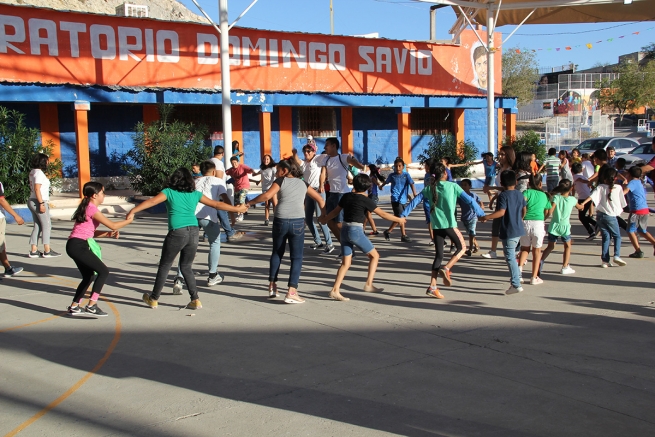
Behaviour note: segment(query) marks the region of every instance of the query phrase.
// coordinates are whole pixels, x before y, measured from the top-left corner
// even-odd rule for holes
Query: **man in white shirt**
[[[223,162],[224,154],[224,146],[216,146],[214,149],[214,155],[210,160],[215,166],[213,176],[223,181],[223,185],[225,186],[226,175],[225,174],[225,167]],[[244,233],[238,232],[233,228],[232,228],[228,214],[228,212],[224,210],[217,210],[220,223],[226,234],[227,241],[230,242],[242,237]],[[226,195],[227,203],[231,203],[229,197]]]
[[[363,164],[362,164],[350,154],[339,154],[340,145],[339,140],[335,137],[326,138],[325,147],[325,153],[315,157],[316,166],[325,167],[327,182],[329,183],[330,189],[326,197],[326,214],[328,214],[337,207],[342,195],[351,191],[348,185],[348,165],[351,165],[361,170],[365,169]],[[343,220],[343,211],[334,219],[328,222],[328,226],[339,242],[340,236],[341,223]]]
[[[303,178],[306,183],[320,194],[325,200],[324,186],[320,183],[321,173],[321,168],[316,163],[315,145],[308,142],[302,149],[304,159],[299,158],[295,149],[293,151],[293,155],[303,171]],[[309,229],[315,242],[309,247],[314,250],[319,249],[323,249],[324,253],[331,253],[334,249],[330,233],[327,225],[319,224],[323,233],[326,243],[323,244],[314,220],[314,216],[319,217],[320,209],[317,202],[312,199],[308,196],[305,197],[305,222]]]

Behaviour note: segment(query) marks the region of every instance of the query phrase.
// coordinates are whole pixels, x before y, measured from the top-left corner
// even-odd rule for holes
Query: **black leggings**
[[[70,238],[67,243],[66,248],[66,252],[71,259],[73,259],[82,275],[82,280],[77,288],[73,301],[79,304],[93,279],[94,273],[98,274],[92,289],[92,297],[96,300],[101,292],[105,282],[109,274],[108,268],[90,249],[87,241],[79,238]]]
[[[596,222],[594,218],[589,215],[589,211],[593,202],[588,202],[583,206],[583,210],[578,210],[578,216],[579,220],[583,225],[589,234],[595,234]],[[587,199],[579,199],[578,201],[579,205],[580,203]]]
[[[451,256],[454,258],[459,258],[464,254],[465,241],[460,231],[456,228],[448,228],[446,229],[433,229],[434,244],[436,252],[432,267],[432,270],[439,270],[441,267],[444,255],[444,242],[446,238],[449,238],[456,248],[456,252]]]

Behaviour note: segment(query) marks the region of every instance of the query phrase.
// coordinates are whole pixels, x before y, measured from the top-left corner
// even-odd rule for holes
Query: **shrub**
[[[503,147],[508,145],[514,148],[517,154],[524,151],[536,154],[537,162],[542,163],[546,160],[547,151],[546,146],[543,144],[539,134],[534,131],[528,131],[518,136],[507,137],[503,143]]]
[[[472,141],[461,141],[458,143],[453,135],[448,133],[444,135],[433,135],[428,147],[418,158],[421,163],[425,162],[430,158],[440,159],[446,157],[450,158],[451,164],[457,164],[469,162],[479,159],[478,150],[475,146]],[[469,170],[470,166],[466,166],[456,167],[451,170],[454,178],[465,177],[469,175]]]
[[[38,129],[27,127],[24,122],[24,116],[21,112],[0,106],[0,179],[5,189],[5,197],[10,204],[25,204],[30,196],[29,175],[31,168],[31,158],[38,153],[43,153],[49,156],[52,152],[53,143],[49,141],[44,147],[40,141],[40,135]],[[51,182],[51,190],[61,186],[61,177],[62,163],[58,158],[49,162],[46,174]]]
[[[123,163],[121,167],[126,172],[133,190],[142,194],[150,196],[158,194],[165,186],[169,175],[178,168],[183,167],[190,168],[193,163],[208,159],[211,155],[211,146],[205,144],[207,129],[203,126],[198,126],[177,121],[168,122],[174,109],[172,105],[159,105],[160,119],[147,125],[140,121],[134,128],[134,147],[122,157]]]

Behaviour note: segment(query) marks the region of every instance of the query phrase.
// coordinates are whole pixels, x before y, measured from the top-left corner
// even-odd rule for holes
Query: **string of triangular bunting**
[[[641,31],[636,31],[629,34],[597,41],[595,43],[587,42],[589,43],[568,46],[551,48],[541,48],[526,50],[525,51],[537,52],[538,51],[568,51],[581,48],[592,49],[594,48],[594,44],[600,44],[606,42],[610,43],[616,40],[624,39],[627,36],[638,35],[643,32],[654,30],[655,26],[654,26]],[[517,53],[521,53],[521,49],[514,49]]]

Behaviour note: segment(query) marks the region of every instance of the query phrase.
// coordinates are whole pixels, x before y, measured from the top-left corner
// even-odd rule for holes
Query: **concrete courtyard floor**
[[[263,226],[263,209],[253,209],[239,228],[249,233],[241,242],[222,245],[221,270],[226,276],[224,283],[208,288],[203,274],[199,280],[202,309],[195,312],[184,309],[189,296],[172,296],[170,281],[156,311],[141,303],[141,294],[151,290],[166,228],[166,216],[142,216],[123,231],[120,240],[102,240],[103,256],[111,272],[100,307],[110,313],[106,318],[67,317],[64,313],[80,277],[71,258],[27,259],[29,227],[8,226],[8,251],[12,264],[26,268],[21,276],[0,280],[0,434],[28,436],[233,436],[250,435],[364,436],[383,435],[441,436],[655,436],[655,259],[651,248],[644,246],[647,258],[628,261],[627,267],[600,269],[600,241],[586,242],[575,219],[574,276],[560,276],[561,244],[545,265],[544,285],[525,287],[525,293],[505,297],[509,274],[503,260],[486,260],[478,256],[462,259],[453,271],[453,287],[442,289],[446,300],[429,299],[424,293],[433,256],[420,210],[412,214],[408,228],[414,244],[400,244],[398,229],[389,243],[378,237],[373,240],[381,255],[376,284],[386,289],[379,295],[361,292],[366,272],[366,256],[357,256],[341,292],[353,300],[339,303],[326,298],[338,265],[335,255],[321,255],[306,247],[300,287],[305,305],[285,305],[281,299],[266,299],[271,229]],[[53,249],[63,252],[72,224],[66,221],[53,222]],[[207,243],[202,243],[193,268],[206,271]],[[489,247],[490,223],[479,225],[483,250]],[[285,259],[279,285],[286,284],[289,261]],[[624,259],[632,251],[624,237]]]

